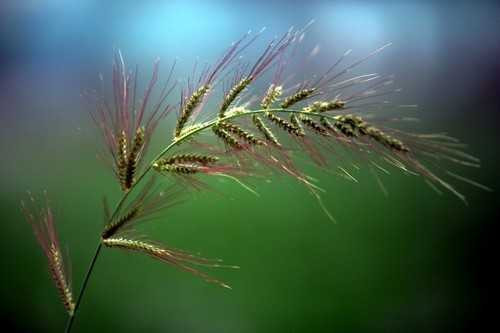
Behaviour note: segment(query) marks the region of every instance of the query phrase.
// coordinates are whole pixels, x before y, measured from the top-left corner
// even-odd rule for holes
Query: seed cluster
[[[294,94],[285,98],[281,105],[282,108],[285,109],[310,97],[316,90],[315,88],[311,88],[309,89],[304,89],[300,90]]]
[[[185,125],[189,119],[193,112],[201,103],[206,94],[210,91],[210,85],[206,84],[201,86],[194,92],[192,94],[187,101],[184,106],[178,119],[175,131],[175,137],[179,137]]]
[[[135,176],[136,171],[140,155],[144,146],[145,142],[145,132],[144,127],[139,127],[136,132],[133,140],[129,155],[128,154],[125,176],[124,188],[128,190],[134,184],[135,180],[134,176]]]
[[[222,140],[226,145],[234,149],[238,150],[243,149],[243,147],[238,140],[233,137],[228,131],[216,124],[212,128],[212,130],[216,136]]]
[[[235,124],[227,122],[219,122],[218,125],[223,129],[230,133],[234,134],[249,144],[254,145],[262,145],[265,143],[261,140],[255,137],[255,135],[239,126]]]
[[[220,159],[218,157],[198,154],[179,154],[166,158],[162,158],[158,160],[153,163],[153,167],[157,172],[164,173],[183,174],[185,175],[198,173],[200,171],[204,169],[202,168],[215,163]]]
[[[337,99],[335,99],[331,101],[317,101],[311,104],[304,108],[305,113],[306,112],[313,112],[320,113],[324,112],[337,110],[341,109],[345,107],[345,102]]]
[[[219,118],[223,118],[225,115],[225,113],[229,107],[236,99],[239,94],[244,91],[245,88],[252,82],[253,78],[253,77],[249,76],[249,77],[241,79],[235,86],[233,86],[225,96],[219,112]]]
[[[268,128],[262,119],[259,116],[255,115],[251,118],[253,123],[259,131],[260,131],[267,141],[277,146],[281,146],[281,145],[269,127]]]
[[[276,86],[275,84],[271,84],[266,94],[261,102],[261,106],[263,109],[267,109],[271,107],[273,103],[275,103],[279,98],[282,94],[283,90],[282,91],[282,86]]]
[[[60,252],[57,246],[53,243],[52,243],[49,250],[50,255],[49,260],[49,268],[57,289],[60,295],[62,301],[69,315],[72,316],[74,312],[75,306],[72,293],[64,272],[62,257]]]
[[[119,229],[136,218],[141,214],[142,210],[142,205],[138,205],[122,216],[117,220],[106,225],[101,235],[103,239],[105,239],[111,237],[117,233]]]
[[[340,116],[335,116],[335,127],[341,131],[344,135],[349,136],[355,136],[359,133],[361,135],[365,135],[386,146],[397,151],[408,152],[409,148],[401,141],[387,134],[378,128],[367,123],[361,117],[353,115],[344,115]]]

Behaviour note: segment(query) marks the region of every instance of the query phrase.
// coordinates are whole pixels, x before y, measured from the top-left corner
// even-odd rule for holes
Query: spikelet
[[[284,101],[281,104],[281,108],[285,109],[310,97],[316,90],[315,88],[310,88],[308,89],[302,89],[290,96],[286,97]]]
[[[175,130],[175,137],[179,137],[186,123],[189,119],[195,109],[199,106],[210,89],[210,84],[205,84],[200,87],[195,91],[191,95],[184,105],[181,111]]]
[[[243,147],[229,132],[222,128],[217,125],[212,126],[212,128],[215,135],[221,139],[226,145],[234,149],[243,149]]]
[[[216,156],[209,155],[193,154],[189,153],[187,154],[177,154],[167,158],[163,158],[155,162],[155,164],[160,165],[178,163],[198,163],[204,165],[215,163],[220,159]]]
[[[256,115],[253,115],[252,120],[252,121],[256,127],[264,136],[267,141],[277,146],[281,146],[281,145],[269,127],[267,127],[262,119]]]
[[[299,131],[300,136],[304,136],[305,134],[305,132],[300,123],[298,116],[294,114],[291,114],[290,119],[290,123],[297,128],[298,133]]]
[[[300,119],[301,122],[314,131],[319,134],[325,136],[329,136],[328,132],[327,131],[321,124],[309,117],[305,116],[301,116]]]
[[[127,171],[128,156],[127,151],[127,138],[126,133],[124,130],[120,132],[118,139],[117,163],[117,168],[118,176],[123,191],[126,191],[128,189],[126,185]]]
[[[331,132],[336,132],[336,130],[334,126],[327,118],[323,117],[321,117],[320,120],[320,124],[326,129]]]
[[[24,202],[21,202],[22,210],[28,222],[31,224],[36,237],[47,259],[50,273],[58,291],[63,304],[70,316],[74,314],[75,305],[69,281],[70,278],[67,273],[60,248],[59,241],[55,225],[54,217],[46,199],[46,203],[45,207],[38,206],[34,199],[30,194],[30,200],[35,210],[30,212]]]
[[[254,77],[250,76],[240,80],[235,86],[233,86],[225,96],[222,104],[219,111],[219,118],[223,118],[225,115],[225,113],[229,107],[234,101],[241,92],[243,92],[246,87],[252,82],[253,78]]]
[[[345,102],[337,99],[335,99],[331,101],[317,101],[311,104],[304,108],[305,113],[306,112],[314,112],[319,113],[336,110],[341,109],[345,107]]]
[[[142,210],[142,205],[137,205],[139,206],[134,207],[128,212],[124,215],[120,217],[117,221],[107,224],[104,229],[101,236],[104,239],[111,237],[117,233],[119,229],[139,216]]]
[[[129,154],[127,160],[125,175],[124,189],[129,190],[134,183],[136,179],[134,178],[139,158],[139,157],[144,146],[145,140],[145,132],[144,127],[139,127],[136,131]]]
[[[290,134],[300,137],[304,136],[304,132],[303,134],[300,129],[295,126],[291,123],[284,119],[270,112],[267,112],[266,115],[268,119],[276,125]]]
[[[255,137],[255,135],[250,132],[245,130],[241,127],[235,124],[227,122],[222,122],[221,120],[218,124],[221,128],[225,129],[227,132],[235,134],[237,136],[246,142],[252,145],[262,145],[265,143],[262,141]]]
[[[194,164],[187,164],[183,163],[183,164],[178,163],[168,164],[160,164],[156,161],[153,165],[153,167],[157,172],[164,173],[171,173],[188,175],[189,174],[194,174],[199,172],[203,169],[198,165]]]
[[[207,282],[216,284],[222,287],[230,288],[228,285],[216,279],[211,277],[195,268],[188,265],[200,265],[210,267],[216,267],[239,268],[236,266],[224,266],[220,264],[220,260],[214,260],[203,258],[178,250],[171,249],[158,245],[147,242],[120,237],[114,238],[105,239],[102,241],[105,246],[118,248],[143,253],[172,265],[180,269],[191,273],[202,278]]]
[[[261,105],[262,109],[267,109],[271,107],[274,102],[276,102],[281,95],[283,91],[282,86],[278,86],[274,84],[271,84],[269,88],[261,102]]]
[[[335,125],[341,132],[347,136],[352,136],[356,135],[356,132],[362,135],[366,135],[385,146],[398,151],[404,152],[408,152],[409,148],[401,141],[397,139],[377,128],[365,122],[361,117],[353,115],[349,115],[335,116],[336,121]]]

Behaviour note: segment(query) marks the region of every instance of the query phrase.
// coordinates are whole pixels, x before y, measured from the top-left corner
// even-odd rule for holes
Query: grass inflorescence
[[[435,189],[441,188],[449,191],[465,202],[465,196],[444,178],[448,177],[488,190],[485,186],[437,166],[433,171],[437,161],[446,161],[465,166],[479,166],[479,160],[463,151],[464,146],[457,140],[445,134],[416,134],[398,130],[385,121],[369,116],[369,108],[384,106],[385,101],[377,101],[378,97],[394,93],[398,89],[391,89],[392,77],[375,74],[349,75],[357,66],[386,48],[388,44],[344,66],[350,51],[346,52],[322,74],[291,85],[281,77],[295,50],[304,37],[309,24],[303,29],[292,29],[268,43],[254,63],[243,63],[240,56],[260,35],[245,34],[224,51],[214,64],[204,66],[200,73],[193,69],[193,75],[181,89],[181,98],[176,104],[167,102],[177,83],[170,84],[175,62],[170,69],[166,82],[158,94],[154,93],[159,77],[159,60],[154,61],[152,75],[141,99],[136,98],[138,69],[128,70],[120,51],[115,53],[112,69],[113,104],[100,95],[94,98],[96,107],[91,116],[102,134],[109,162],[123,192],[112,212],[105,201],[105,223],[96,252],[85,277],[78,297],[74,300],[62,257],[52,214],[48,206],[33,215],[23,203],[23,209],[47,258],[51,274],[66,309],[70,315],[66,332],[71,330],[73,319],[102,246],[142,253],[224,287],[230,287],[225,283],[211,277],[193,266],[218,267],[232,267],[151,241],[136,237],[136,226],[141,222],[165,218],[162,213],[188,195],[191,189],[200,190],[212,189],[200,179],[207,176],[229,179],[254,194],[259,194],[243,180],[272,172],[272,178],[282,175],[294,178],[310,192],[330,220],[335,220],[320,196],[325,191],[296,161],[296,155],[304,154],[320,169],[341,171],[340,176],[357,181],[344,167],[331,165],[339,160],[333,151],[340,147],[362,156],[369,168],[376,166],[378,170],[388,173],[382,163],[407,173],[420,175]],[[144,162],[149,143],[159,122],[175,109],[178,116],[171,139],[149,163]],[[272,82],[266,84],[267,89],[248,99],[255,82],[271,69],[275,69]],[[222,98],[213,106],[210,100],[222,85]],[[200,114],[204,120],[198,121]]]

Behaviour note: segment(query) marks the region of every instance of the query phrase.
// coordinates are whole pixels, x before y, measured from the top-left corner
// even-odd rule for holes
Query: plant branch
[[[326,117],[324,118],[334,119],[334,117],[322,113],[308,112],[301,110],[276,108],[278,109],[263,109],[231,114],[221,118],[216,118],[204,123],[188,132],[176,138],[167,146],[155,156],[149,164],[138,177],[136,181],[132,185],[129,190],[125,192],[117,204],[110,218],[110,222],[114,220],[118,214],[129,195],[151,170],[155,161],[161,158],[173,148],[182,143],[196,134],[210,128],[218,122],[230,120],[236,118],[269,112],[276,113],[282,112],[285,113],[291,113],[304,114],[309,116]],[[73,322],[87,286],[90,277],[93,271],[94,266],[102,248],[102,242],[100,241],[92,258],[81,287],[80,292],[77,298],[73,316],[68,317],[65,333],[69,333],[71,330]]]

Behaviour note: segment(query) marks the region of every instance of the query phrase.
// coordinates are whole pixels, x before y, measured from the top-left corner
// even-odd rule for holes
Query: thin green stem
[[[152,169],[154,162],[162,157],[174,147],[182,143],[196,134],[206,129],[210,128],[219,121],[227,121],[236,118],[269,112],[276,112],[305,114],[311,116],[326,117],[324,118],[335,119],[334,117],[323,114],[324,113],[306,112],[301,110],[287,109],[280,109],[264,109],[231,114],[221,118],[216,118],[202,124],[188,132],[174,139],[170,144],[157,154],[137,178],[128,191],[123,194],[116,206],[110,218],[110,223],[116,217],[129,195]],[[100,242],[97,247],[94,255],[91,260],[90,264],[82,284],[79,295],[76,300],[74,314],[68,318],[65,333],[70,333],[74,319],[86,289],[90,277],[93,271],[94,266],[102,248],[102,243]]]
[[[100,241],[93,256],[86,274],[81,287],[80,292],[78,296],[76,301],[74,310],[73,315],[69,316],[68,319],[65,331],[67,333],[69,333],[71,329],[72,325],[78,309],[88,282],[93,270],[95,264],[100,252],[102,247],[102,243]]]

